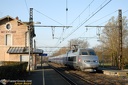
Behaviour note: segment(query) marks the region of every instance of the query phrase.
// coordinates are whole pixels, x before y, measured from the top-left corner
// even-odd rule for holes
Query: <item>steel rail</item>
[[[48,64],[51,68],[52,68],[64,78],[70,85],[79,85],[77,84],[66,76],[54,67]]]

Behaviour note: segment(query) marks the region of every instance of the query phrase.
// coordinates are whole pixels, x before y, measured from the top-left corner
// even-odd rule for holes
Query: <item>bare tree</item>
[[[59,50],[52,54],[54,55],[51,56],[56,56],[64,54],[69,50],[69,47],[63,47],[59,49]]]
[[[103,45],[104,43],[104,47],[106,47],[109,51],[110,56],[111,54],[111,58],[113,63],[112,64],[116,66],[117,66],[118,60],[118,56],[119,42],[119,37],[118,22],[118,18],[112,17],[105,26],[106,26],[103,30],[103,35],[101,37],[101,41]],[[123,27],[123,39],[122,37],[123,41],[123,46],[127,46],[126,45],[128,46],[125,42],[127,41],[128,37],[128,31],[127,26],[128,28],[127,23],[128,25],[128,20],[125,18],[127,17],[123,17],[122,23]]]
[[[71,47],[73,45],[78,45],[79,48],[88,48],[89,47],[89,43],[85,40],[75,39],[71,39],[69,42],[68,46]]]
[[[70,46],[73,45],[78,45],[79,48],[87,48],[89,45],[87,41],[76,39],[71,39],[69,43],[68,42],[68,46],[60,48],[59,50],[52,54],[54,55],[51,56],[55,56],[65,54],[69,49],[70,51]]]

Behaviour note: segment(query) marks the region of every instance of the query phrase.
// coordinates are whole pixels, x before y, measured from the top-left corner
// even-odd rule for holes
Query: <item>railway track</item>
[[[67,82],[71,85],[79,85],[77,84],[65,75],[56,68],[50,65],[48,66],[50,66],[58,73],[67,81],[69,81]]]
[[[114,85],[114,83],[112,83],[110,80],[107,80],[107,79],[105,80],[105,78],[101,76],[100,77],[96,75],[95,73],[94,74],[92,73],[87,72],[85,73],[86,72],[74,71],[74,72],[70,72],[74,76],[80,78],[81,80],[91,83],[91,85],[99,85],[99,82],[100,84],[105,84],[105,82],[107,82],[107,84],[109,84],[109,85]],[[76,74],[76,73],[80,73],[80,74]],[[84,74],[83,76],[82,74]],[[92,77],[90,77],[91,75]],[[105,80],[105,82],[103,82]],[[74,73],[74,72],[76,72]]]
[[[78,85],[76,83],[71,80],[62,73],[55,68],[55,67],[45,64],[43,67],[43,85]]]
[[[61,68],[57,68],[49,64],[49,66],[50,66],[58,73],[66,80],[71,84],[69,85],[97,85],[91,81],[82,79],[82,76],[81,79],[79,75],[78,77],[77,75],[66,72],[65,71],[65,70]]]
[[[61,68],[61,70],[64,70],[62,71],[68,74],[73,77],[75,77],[80,80],[85,82],[89,84],[87,85],[100,85],[98,84],[103,85],[118,85],[116,84],[120,85],[124,85],[128,84],[128,79],[126,79],[128,78],[124,79],[120,77],[109,76],[99,73],[94,73],[84,72],[76,70],[72,70],[67,68],[65,68],[57,64],[50,64],[58,68]]]

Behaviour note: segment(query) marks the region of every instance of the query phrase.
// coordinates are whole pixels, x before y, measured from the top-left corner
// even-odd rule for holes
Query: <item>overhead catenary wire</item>
[[[87,22],[84,22],[77,27],[79,29],[82,25],[83,24]],[[92,18],[93,16],[94,15],[96,14],[92,14],[93,15],[89,15],[92,16],[92,17],[87,18],[90,20],[89,18]],[[48,17],[48,16],[46,17],[50,19],[52,19]],[[66,38],[65,36],[64,41]],[[59,23],[59,24],[63,25],[60,23]],[[75,32],[74,30],[73,34]],[[40,13],[42,14],[41,11]],[[95,0],[93,0],[93,1],[94,1]],[[112,0],[110,0],[110,1],[111,1]],[[44,15],[44,14],[43,13],[43,15]],[[54,21],[54,20],[53,19],[53,21]],[[77,30],[77,29],[76,28],[76,30]],[[61,37],[61,39],[62,39],[62,38]]]
[[[60,42],[62,38],[61,36],[60,40],[58,38],[58,42],[59,44],[59,40]],[[122,12],[124,13],[128,12],[128,9],[126,12]],[[62,33],[64,33],[63,31]],[[67,6],[66,7],[67,9]],[[100,19],[101,19],[101,18],[100,17]],[[98,21],[99,21],[99,20],[98,19]],[[68,21],[67,22],[68,24]],[[59,37],[59,36],[58,35],[58,37]]]
[[[35,9],[34,10],[42,15],[55,22],[61,25],[63,25],[63,24],[55,20],[50,17],[49,17],[46,15]]]
[[[61,25],[64,25],[59,22],[51,18],[44,14],[40,12],[35,9],[34,8],[35,11],[50,19],[55,22]],[[60,39],[61,40],[64,32],[63,30],[60,36],[60,38],[58,38],[58,40],[56,44],[56,46],[60,40],[61,43]],[[66,25],[65,28],[67,25],[67,14],[66,17]],[[67,5],[66,7],[66,11],[68,11]],[[52,33],[53,38],[54,37],[54,33]],[[67,3],[67,2],[66,1],[66,3]]]
[[[98,21],[104,19],[102,18],[106,18],[106,17],[111,15],[117,12],[119,10],[117,10],[104,16],[99,19],[96,20],[87,25],[87,26],[92,24]],[[86,31],[84,31],[79,37],[83,35]],[[108,21],[109,20],[105,21],[104,23]]]
[[[66,0],[66,27],[68,24],[68,0]],[[59,39],[58,39],[57,43],[60,41],[61,44],[61,39],[63,39],[63,35],[65,31],[63,27],[63,30],[61,34]],[[67,28],[68,28],[68,27],[67,26]]]
[[[106,23],[110,20],[107,20],[103,22],[97,25],[100,25],[104,23]],[[128,10],[124,11],[123,13],[124,15],[127,11],[128,13]],[[119,10],[115,11],[116,12]],[[113,13],[114,13],[114,12],[113,11]],[[98,21],[99,21],[99,20],[98,19]],[[91,22],[91,24],[92,24],[92,23]]]
[[[83,25],[88,21],[94,16],[107,5],[113,0],[110,0],[100,8],[87,19],[74,30],[64,38],[64,40],[68,38],[70,36]]]
[[[63,39],[61,42],[62,42],[68,38],[70,36],[83,25],[88,21],[94,16],[102,9],[112,1],[113,0],[109,0],[108,2],[101,7],[94,13],[91,15],[89,15],[91,16],[87,19],[74,30],[64,38]],[[57,46],[59,46],[60,43],[56,45]]]
[[[94,23],[98,21],[104,19],[102,18],[106,18],[106,17],[111,15],[119,11],[117,10],[104,16],[99,19],[96,20],[88,24],[89,25]]]
[[[66,0],[66,27],[68,23],[68,0]]]
[[[63,36],[65,32],[65,31],[68,29],[64,30],[64,27],[63,30],[59,38],[58,39],[57,44],[56,42],[55,47],[60,46],[58,45],[62,42],[60,41],[63,41]],[[68,24],[68,0],[66,0],[66,27]],[[51,50],[52,52],[52,49]]]
[[[115,11],[110,13],[94,21],[88,24],[87,26],[99,21],[100,20],[101,20],[119,11],[117,10]],[[87,31],[85,31],[78,37],[80,37]],[[108,20],[106,21],[103,23],[108,22]],[[100,22],[100,24],[101,24],[101,23]]]
[[[24,0],[25,2],[26,7],[29,14],[29,10],[28,5],[26,0]]]
[[[70,36],[78,29],[85,23],[89,20],[95,15],[108,4],[113,0],[110,0],[105,4],[93,14],[86,20],[74,30],[68,35],[66,35],[68,36],[64,38],[64,40]],[[92,0],[92,2],[93,2],[93,1]]]
[[[59,22],[51,18],[46,15],[35,9],[34,8],[35,11],[46,17],[59,24],[63,26],[64,25]],[[56,44],[56,45],[61,43],[57,43],[62,39],[63,32],[65,31],[62,31],[62,32],[59,39],[58,40]],[[52,33],[53,38],[54,36],[54,34]],[[66,26],[65,25],[65,27],[66,27]],[[69,27],[70,27],[70,26],[69,25]]]
[[[53,21],[61,25],[63,25],[63,24],[51,18],[46,15],[35,9],[34,10],[39,13]],[[60,37],[57,42],[58,43],[60,41],[61,37],[63,34],[63,32],[62,32]],[[54,33],[52,33],[53,39],[54,37]]]
[[[128,10],[127,10],[122,13],[124,13],[128,12]]]
[[[96,12],[95,11],[96,11],[100,8],[101,8],[104,3],[108,1],[109,0],[104,0],[101,5],[97,7],[93,13],[92,11],[92,14]]]
[[[68,24],[68,0],[66,0],[66,27]],[[60,36],[60,37],[57,42],[55,46],[59,44],[60,42],[61,44],[61,38],[63,41],[63,37],[64,33],[66,30],[65,31],[63,27],[63,30]]]
[[[66,27],[68,24],[68,0],[66,0]],[[61,39],[63,39],[63,36],[65,32],[64,27],[63,30],[58,41],[59,43],[59,40],[61,44]]]
[[[59,22],[51,18],[46,15],[35,9],[34,10],[44,16],[57,23],[63,26],[64,25]],[[63,32],[62,32],[59,39],[58,40],[56,44],[56,46],[61,39],[61,35],[63,35]],[[52,33],[53,38],[54,36],[53,35],[55,34]],[[65,25],[65,27],[66,27],[66,26]],[[52,50],[51,49],[51,51],[52,51]]]
[[[93,0],[92,0],[90,4],[77,16],[71,23],[70,25],[74,23],[83,13],[87,10],[88,7],[89,9],[90,5],[95,1]]]

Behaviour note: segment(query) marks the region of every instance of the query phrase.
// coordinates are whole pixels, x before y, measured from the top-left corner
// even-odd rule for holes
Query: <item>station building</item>
[[[5,61],[11,61],[26,62],[30,62],[30,65],[31,69],[32,69],[36,68],[36,55],[37,57],[39,53],[40,54],[44,52],[40,49],[35,49],[34,45],[33,48],[32,56],[30,56],[29,49],[29,43],[30,45],[29,40],[30,42],[29,38],[28,25],[29,25],[28,22],[22,22],[18,17],[14,18],[13,18],[10,16],[6,16],[2,18],[0,18],[0,62]]]

